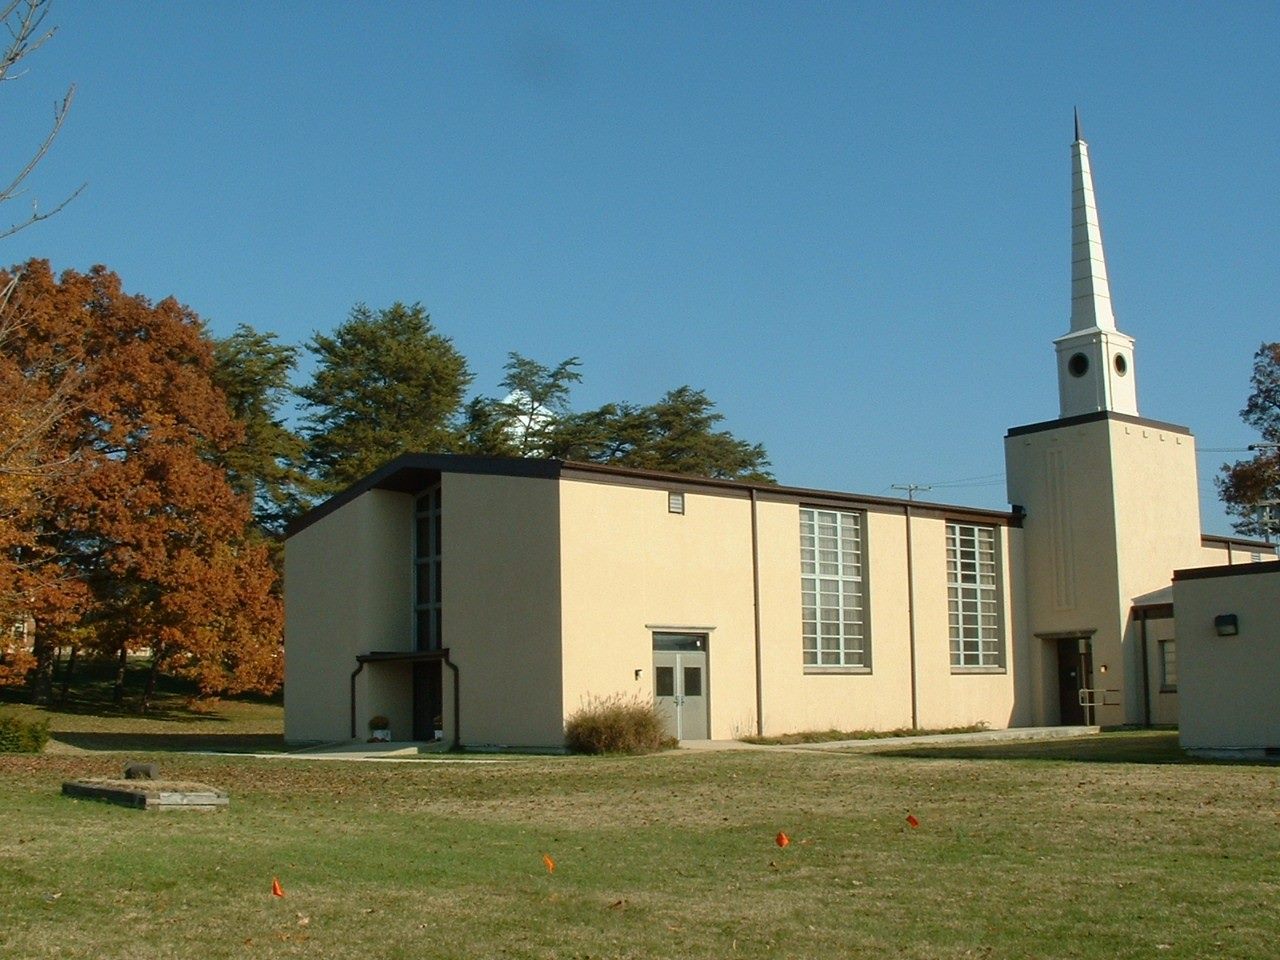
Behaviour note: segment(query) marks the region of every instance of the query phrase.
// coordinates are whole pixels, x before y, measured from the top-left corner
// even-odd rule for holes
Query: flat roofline
[[[1256,563],[1221,565],[1175,570],[1173,574],[1173,581],[1197,580],[1240,575],[1271,574],[1280,574],[1280,563],[1274,562],[1258,562]]]
[[[1239,537],[1231,537],[1223,535],[1201,534],[1202,543],[1220,543],[1235,546],[1254,548],[1261,548],[1266,551],[1274,551],[1276,545],[1265,541]]]
[[[1025,435],[1059,428],[1068,427],[1106,420],[1112,420],[1192,437],[1191,430],[1185,426],[1109,411],[1099,411],[1009,428],[1005,438]]]
[[[707,478],[668,472],[563,460],[410,453],[399,457],[292,521],[286,529],[286,540],[370,490],[381,489],[414,494],[427,488],[446,473],[518,477],[537,479],[569,479],[669,489],[677,491],[710,492],[725,496],[756,497],[765,500],[889,509],[904,512],[909,508],[919,516],[941,516],[1020,528],[1024,513],[874,496],[749,481]]]

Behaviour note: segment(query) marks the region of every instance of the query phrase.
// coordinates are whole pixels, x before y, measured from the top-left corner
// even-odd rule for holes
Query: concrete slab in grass
[[[207,785],[185,781],[85,779],[63,783],[62,792],[65,796],[97,800],[136,809],[157,811],[182,810],[213,812],[225,810],[229,807],[229,794]]]

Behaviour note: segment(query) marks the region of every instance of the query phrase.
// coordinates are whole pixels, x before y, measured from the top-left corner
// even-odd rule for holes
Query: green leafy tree
[[[226,395],[231,414],[244,427],[244,440],[222,456],[233,489],[252,500],[256,524],[268,535],[280,536],[287,521],[304,510],[314,486],[301,467],[306,456],[303,439],[285,425],[280,410],[292,394],[290,379],[297,360],[298,348],[278,343],[275,334],[258,332],[243,323],[228,337],[214,342],[214,381]]]
[[[304,421],[307,469],[326,492],[339,490],[405,452],[452,452],[463,448],[462,401],[472,378],[466,361],[449,338],[437,332],[423,306],[398,303],[378,311],[359,303],[331,336],[317,333],[308,346],[318,365],[312,381],[297,391],[309,411]]]
[[[1238,518],[1233,524],[1236,530],[1247,535],[1259,536],[1276,532],[1275,519],[1268,519],[1267,507],[1273,518],[1280,500],[1280,343],[1263,343],[1255,353],[1251,382],[1253,389],[1241,414],[1243,421],[1258,431],[1262,439],[1255,447],[1255,455],[1250,459],[1224,465],[1216,480],[1220,496],[1226,505],[1228,513]]]

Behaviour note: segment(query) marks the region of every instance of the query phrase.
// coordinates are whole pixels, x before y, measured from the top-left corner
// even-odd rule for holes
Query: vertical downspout
[[[453,741],[450,747],[450,751],[458,751],[462,750],[460,731],[460,676],[458,667],[449,659],[449,651],[445,649],[443,659],[444,665],[450,669],[453,675]]]
[[[352,673],[350,679],[350,722],[351,740],[357,740],[356,725],[356,678],[361,673],[365,666],[365,661],[358,659],[358,664],[356,668]]]
[[[912,541],[912,518],[911,505],[909,500],[905,507],[906,558],[910,667],[911,714],[912,730],[919,728],[917,677],[916,629],[916,614],[914,600],[913,550]]]
[[[753,601],[754,613],[754,640],[757,724],[756,735],[764,736],[763,711],[762,639],[760,599],[760,579],[757,510],[757,491],[753,486],[750,491],[752,556]]]
[[[1142,665],[1141,676],[1143,688],[1144,717],[1143,724],[1146,728],[1151,726],[1150,680],[1149,676],[1150,666],[1148,654],[1148,628],[1147,623],[1148,611],[1142,609],[1138,614],[1140,637],[1140,655],[1142,659]]]

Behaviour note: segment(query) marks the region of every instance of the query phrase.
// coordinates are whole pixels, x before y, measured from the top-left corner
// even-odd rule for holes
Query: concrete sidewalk
[[[1100,726],[1047,727],[1014,728],[954,734],[939,734],[788,744],[752,744],[737,740],[680,741],[680,748],[696,751],[737,750],[760,750],[867,752],[911,746],[979,744],[997,742],[1046,740],[1088,736],[1101,732]]]
[[[975,744],[999,742],[1045,740],[1086,736],[1101,732],[1098,726],[1016,728],[956,734],[943,734],[774,745],[752,744],[737,740],[688,740],[679,742],[680,749],[694,752],[737,750],[799,752],[872,752],[911,746]],[[470,751],[460,755],[449,753],[444,743],[392,742],[371,743],[361,742],[339,742],[308,747],[286,753],[251,754],[268,758],[287,759],[401,762],[472,763],[517,762],[523,758],[517,750],[497,756],[485,756],[485,751]],[[544,753],[531,753],[526,756],[558,755],[552,751]]]

